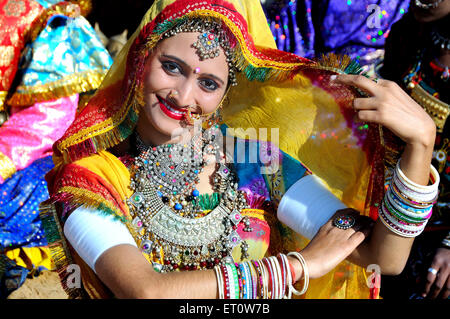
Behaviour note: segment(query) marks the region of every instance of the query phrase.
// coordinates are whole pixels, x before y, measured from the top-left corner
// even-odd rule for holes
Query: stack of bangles
[[[308,287],[309,281],[308,269],[305,261],[301,254],[297,252],[292,252],[287,254],[297,259],[302,264],[304,281],[303,288],[300,292],[293,287],[295,275],[293,267],[290,264],[286,255],[280,254],[277,256],[266,257],[259,260],[251,260],[236,264],[227,263],[216,265],[214,269],[217,281],[220,300],[221,299],[290,299],[292,294],[299,295],[306,293]]]
[[[384,225],[393,232],[403,237],[416,237],[423,231],[428,221],[432,214],[432,208],[437,199],[439,182],[439,175],[435,168],[431,166],[430,180],[432,185],[426,186],[420,185],[409,180],[401,170],[398,162],[395,168],[393,176],[383,200],[379,214]]]

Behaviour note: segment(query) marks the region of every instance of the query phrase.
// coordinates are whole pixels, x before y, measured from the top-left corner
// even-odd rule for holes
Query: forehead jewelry
[[[194,74],[196,74],[200,73],[200,68],[198,67],[197,66],[194,70]]]
[[[218,57],[219,55],[219,38],[214,33],[210,32],[204,32],[198,36],[198,38],[197,42],[193,43],[193,47],[197,49],[197,53],[200,57],[202,61],[203,60],[210,58]]]
[[[199,32],[200,34],[196,42],[192,45],[196,50],[196,52],[200,58],[202,60],[214,58],[220,55],[220,48],[223,49],[229,69],[229,83],[233,86],[237,86],[236,73],[238,70],[233,63],[234,50],[237,48],[230,48],[230,41],[229,37],[224,29],[226,27],[215,21],[198,19],[194,19],[192,20],[187,20],[167,31],[162,36],[163,38],[167,38],[182,32]],[[198,69],[196,68],[194,72]]]

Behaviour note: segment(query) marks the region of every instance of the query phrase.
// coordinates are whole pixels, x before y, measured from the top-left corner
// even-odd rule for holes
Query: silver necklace
[[[198,194],[193,186],[198,179],[198,174],[204,165],[203,161],[198,161],[192,157],[186,156],[187,162],[179,161],[172,163],[176,152],[182,148],[188,149],[193,146],[176,144],[169,146],[148,147],[138,146],[142,151],[140,155],[135,158],[130,186],[134,193],[127,201],[133,219],[132,224],[135,228],[140,249],[147,254],[151,254],[161,262],[153,262],[154,269],[161,272],[172,271],[179,269],[188,270],[213,268],[215,264],[233,262],[231,252],[237,245],[241,246],[241,258],[248,258],[248,244],[242,240],[236,230],[240,221],[245,224],[244,231],[251,231],[248,218],[241,215],[241,210],[248,207],[244,192],[237,190],[238,185],[236,176],[226,164],[219,164],[214,177],[214,191],[220,193],[219,205],[206,215],[199,216],[191,204],[182,209],[178,209],[168,197],[169,191],[178,193],[173,194],[177,200],[183,197],[187,197],[186,193],[192,192],[192,203]],[[169,177],[176,179],[183,179],[183,183],[177,184],[177,180],[171,185],[165,185],[162,181],[167,184],[167,180],[155,175],[162,172],[154,167],[161,167],[160,160],[165,160],[164,167],[173,171]],[[176,168],[171,168],[172,164],[181,164]],[[185,154],[196,155],[186,150]],[[186,169],[184,174],[181,173],[182,167]],[[192,175],[185,174],[189,171]]]

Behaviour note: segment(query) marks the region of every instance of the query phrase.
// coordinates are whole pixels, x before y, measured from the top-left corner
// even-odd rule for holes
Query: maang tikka
[[[220,55],[220,48],[223,49],[229,69],[229,81],[230,85],[235,86],[237,85],[236,76],[237,69],[234,64],[233,61],[234,52],[235,48],[231,48],[230,44],[231,42],[227,33],[224,29],[226,26],[212,20],[206,21],[200,19],[184,20],[182,23],[167,31],[162,36],[163,38],[167,38],[182,32],[199,32],[198,40],[194,43],[192,45],[201,60],[211,59]]]

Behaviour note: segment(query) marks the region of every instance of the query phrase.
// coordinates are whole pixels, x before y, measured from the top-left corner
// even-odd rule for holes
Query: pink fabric
[[[15,165],[17,170],[23,169],[39,158],[43,158],[52,154],[52,146],[64,133],[69,126],[74,120],[78,104],[78,93],[69,97],[66,97],[55,100],[37,103],[25,109],[15,112],[12,109],[12,114],[8,121],[0,127],[0,152],[9,157]],[[0,176],[0,184],[3,180]]]

